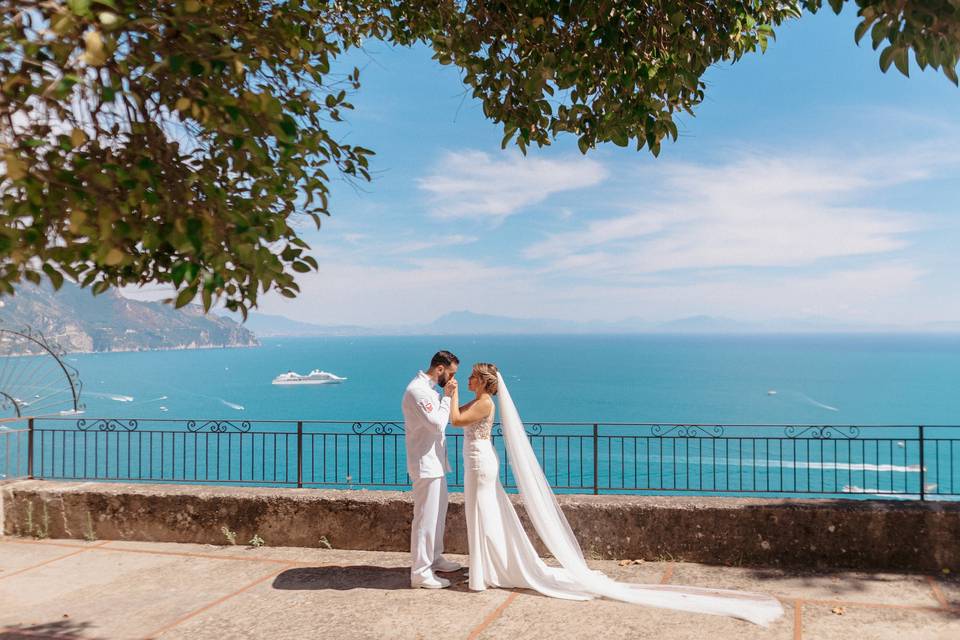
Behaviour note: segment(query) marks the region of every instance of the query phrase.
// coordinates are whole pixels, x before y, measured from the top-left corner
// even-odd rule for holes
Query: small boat
[[[777,393],[777,391],[772,389],[767,391],[767,395],[771,395],[770,396],[778,394]]]
[[[279,385],[304,384],[338,384],[348,379],[334,374],[317,369],[315,369],[305,376],[292,371],[279,375],[273,379],[272,384]]]

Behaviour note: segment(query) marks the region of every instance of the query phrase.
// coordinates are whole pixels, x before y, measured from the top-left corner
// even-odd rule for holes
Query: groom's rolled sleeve
[[[415,392],[414,397],[416,409],[420,416],[439,431],[443,431],[449,421],[450,409],[450,398],[445,396],[438,403],[436,399],[429,394],[424,392]]]

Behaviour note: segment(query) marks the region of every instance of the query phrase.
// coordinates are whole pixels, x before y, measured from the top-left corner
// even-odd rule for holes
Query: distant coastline
[[[167,304],[129,300],[113,289],[97,297],[73,284],[66,283],[57,293],[47,286],[20,288],[15,296],[0,298],[0,326],[17,332],[27,328],[42,335],[67,353],[97,353],[258,346],[259,340],[255,334],[232,319],[213,314],[205,314],[201,306],[189,305],[178,310]],[[21,354],[36,353],[41,348],[12,334],[7,334],[0,346],[6,354]]]
[[[72,351],[66,352],[69,354],[88,354],[111,353],[151,352],[156,351],[180,351],[199,350],[232,349],[257,348],[263,346],[258,339],[255,343],[243,344],[226,344],[188,345],[130,348],[124,347],[102,350]]]
[[[541,335],[601,335],[620,336],[643,335],[678,335],[731,336],[762,335],[779,336],[832,335],[928,335],[939,336],[960,335],[960,322],[935,322],[917,326],[877,325],[856,325],[828,319],[787,319],[765,322],[754,322],[711,316],[694,316],[666,321],[647,321],[636,317],[617,321],[569,321],[546,318],[518,318],[459,311],[446,314],[427,324],[417,324],[369,327],[354,325],[323,325],[291,319],[284,316],[251,312],[244,327],[262,338],[349,337],[394,337],[460,335],[488,336]]]

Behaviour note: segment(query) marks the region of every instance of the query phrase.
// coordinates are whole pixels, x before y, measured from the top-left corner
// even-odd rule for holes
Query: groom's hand
[[[457,386],[458,384],[456,378],[451,378],[447,383],[444,388],[444,392],[446,396],[451,397],[457,390]]]

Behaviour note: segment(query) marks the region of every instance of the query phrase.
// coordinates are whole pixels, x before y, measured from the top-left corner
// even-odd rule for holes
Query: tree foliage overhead
[[[544,146],[563,134],[575,136],[583,153],[604,141],[659,153],[663,139],[677,139],[676,115],[694,112],[704,97],[703,73],[712,65],[766,49],[778,24],[822,8],[823,0],[465,0],[153,0],[0,0],[0,293],[12,294],[16,283],[47,278],[58,286],[66,276],[99,293],[112,286],[159,283],[176,287],[178,307],[199,296],[207,308],[217,299],[244,313],[269,289],[294,298],[298,291],[294,276],[319,268],[297,231],[296,215],[321,223],[332,177],[368,180],[370,150],[338,140],[334,132],[359,84],[359,71],[332,73],[337,56],[371,38],[407,45],[427,42],[439,63],[456,65],[487,117],[503,126],[503,145]],[[907,74],[911,50],[918,66],[939,69],[955,83],[960,44],[960,0],[853,0],[861,16],[855,39],[869,37],[884,71],[892,65]],[[842,0],[826,2],[839,13]]]

